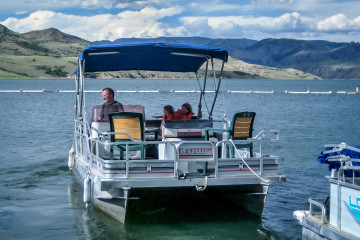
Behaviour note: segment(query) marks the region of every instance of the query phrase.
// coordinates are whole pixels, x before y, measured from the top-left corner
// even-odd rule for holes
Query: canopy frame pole
[[[204,78],[203,87],[201,87],[200,80],[198,73],[199,72],[195,72],[196,76],[199,86],[201,92],[200,95],[198,110],[198,116],[199,114],[200,105],[202,104],[202,99],[204,99],[204,102],[207,109],[208,115],[209,113],[209,109],[206,100],[205,96],[205,92],[207,81],[208,66],[209,62],[209,56],[206,56],[206,65],[205,74]]]
[[[79,91],[78,89],[80,99],[79,100],[80,105],[78,106],[79,110],[78,119],[77,119],[80,123],[80,127],[81,127],[80,131],[86,135],[88,134],[86,122],[86,115],[85,98],[84,87],[85,83],[84,78],[84,72],[85,60],[83,59],[84,60],[79,59],[78,65],[79,75],[79,85],[78,83]]]
[[[84,99],[84,86],[83,69],[83,60],[80,60],[79,58],[79,65],[78,63],[79,73],[79,97],[80,97],[79,101],[80,105],[78,106],[79,108],[79,120],[81,120],[83,119],[83,115]]]
[[[75,111],[75,120],[79,119],[78,118],[78,112],[79,96],[79,72],[77,71],[75,75],[75,82],[76,90],[76,94],[75,107],[74,105]]]
[[[85,58],[82,62],[83,65],[82,66],[81,72],[82,76],[81,74],[82,88],[82,99],[83,103],[82,110],[82,115],[83,119],[82,119],[86,125],[87,122],[86,119],[86,104],[85,91],[84,93],[85,87],[85,81],[84,77],[85,78],[84,74],[85,70],[85,60],[86,62]],[[85,133],[87,134],[87,127],[85,126],[84,125],[85,129]]]
[[[206,66],[204,79],[203,88],[201,90],[200,99],[199,104],[201,104],[202,100],[203,96],[204,98],[204,102],[205,100],[205,91],[207,79],[208,65],[209,62],[207,57]]]
[[[83,124],[82,120],[83,120],[82,116],[83,94],[84,90],[83,89],[83,82],[82,61],[81,59],[78,59],[78,70],[76,74],[77,75],[76,82],[76,104],[75,109],[76,107],[76,111],[75,130],[74,128],[75,133],[81,133],[83,132]],[[80,136],[76,134],[75,140],[76,152],[77,153],[82,153],[83,151],[83,146],[84,145],[80,144],[83,140]]]
[[[74,105],[75,111],[74,128],[73,146],[75,149],[75,153],[77,153],[79,149],[78,148],[78,138],[76,135],[76,133],[78,125],[78,121],[77,121],[79,117],[78,115],[79,115],[78,107],[79,103],[79,72],[78,70],[75,74],[75,78],[76,94],[75,107]]]
[[[209,116],[209,118],[213,119],[212,118],[212,114],[215,104],[218,94],[222,78],[223,71],[225,62],[223,59],[222,64],[222,65],[219,77],[218,84],[216,88],[215,95],[211,110]],[[216,75],[215,70],[213,65],[213,61],[212,60],[212,65],[213,69],[214,79],[216,79]]]

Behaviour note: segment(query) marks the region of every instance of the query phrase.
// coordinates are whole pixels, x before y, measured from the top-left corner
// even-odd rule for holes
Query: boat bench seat
[[[213,124],[212,120],[208,119],[194,119],[190,120],[167,120],[163,121],[162,126],[162,133],[163,139],[166,138],[204,138],[205,134],[204,128],[209,127],[207,128],[212,128]]]

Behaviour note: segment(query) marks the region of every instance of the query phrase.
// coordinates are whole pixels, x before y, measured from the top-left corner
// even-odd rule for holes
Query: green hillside
[[[77,37],[63,33],[61,31],[52,28],[40,31],[35,31],[22,34],[16,33],[1,25],[0,26],[0,49],[3,49],[0,53],[0,78],[41,78],[64,77],[70,77],[75,69],[76,65],[77,57],[86,46],[92,45],[92,43],[81,39]]]
[[[0,78],[39,78],[62,77],[69,77],[76,68],[76,57],[64,57],[42,56],[24,56],[8,55],[0,54],[0,70],[3,72],[0,72]]]

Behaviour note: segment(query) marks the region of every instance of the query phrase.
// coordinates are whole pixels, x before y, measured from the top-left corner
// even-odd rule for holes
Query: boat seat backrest
[[[143,105],[123,105],[124,109],[124,112],[133,112],[142,113],[143,115],[144,121],[145,119],[145,109]],[[92,111],[92,122],[98,122],[98,117],[101,116],[102,106],[103,105],[94,105]]]
[[[110,116],[110,128],[111,132],[116,132],[125,133],[129,135],[120,134],[111,135],[111,142],[129,140],[129,136],[133,139],[136,140],[144,140],[144,124],[143,120],[142,115],[141,113],[127,112],[116,112],[118,113],[113,113],[109,114]]]
[[[212,120],[201,120],[193,119],[191,120],[167,120],[163,121],[162,126],[162,132],[163,138],[197,138],[204,137],[205,133],[203,128],[208,127],[212,128],[213,124]]]
[[[244,140],[252,137],[253,125],[254,119],[257,113],[253,112],[240,112],[235,114],[234,115],[232,123],[232,130],[231,134],[233,139],[236,140]]]

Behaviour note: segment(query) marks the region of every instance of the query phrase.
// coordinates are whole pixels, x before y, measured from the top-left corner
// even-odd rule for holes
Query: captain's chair
[[[228,129],[220,129],[206,128],[205,131],[205,139],[208,140],[209,138],[209,133],[212,129],[212,131],[217,131],[228,132],[229,134],[229,139],[236,140],[246,140],[253,137],[252,136],[253,128],[253,124],[256,114],[255,112],[238,112],[240,113],[235,113],[232,120],[231,125]],[[248,143],[235,144],[237,148],[249,148],[250,153],[250,157],[253,157],[253,142]],[[230,148],[233,155],[234,151],[233,146],[230,146]]]

